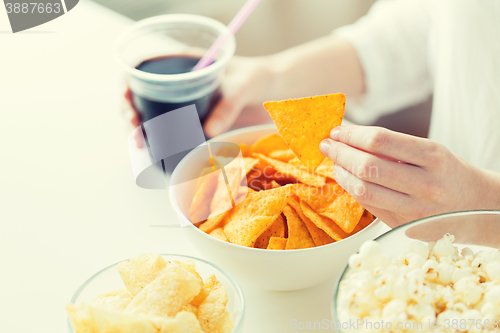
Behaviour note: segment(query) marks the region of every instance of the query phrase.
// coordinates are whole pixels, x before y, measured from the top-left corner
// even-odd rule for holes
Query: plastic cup
[[[175,74],[158,74],[138,69],[137,67],[147,61],[170,58],[184,58],[193,60],[193,67],[219,36],[228,32],[227,28],[224,24],[207,17],[183,14],[174,14],[153,17],[138,22],[133,25],[119,38],[116,49],[118,58],[127,75],[127,82],[132,92],[132,99],[135,107],[140,114],[143,123],[167,112],[194,104],[202,124],[219,97],[218,89],[223,70],[235,51],[235,39],[233,35],[228,38],[214,62],[203,69]]]

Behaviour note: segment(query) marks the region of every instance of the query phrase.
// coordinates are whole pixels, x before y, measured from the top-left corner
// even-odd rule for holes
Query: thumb
[[[241,112],[243,107],[240,103],[236,103],[229,100],[223,97],[215,106],[204,125],[204,130],[208,136],[213,137],[221,134],[228,130],[235,121]]]

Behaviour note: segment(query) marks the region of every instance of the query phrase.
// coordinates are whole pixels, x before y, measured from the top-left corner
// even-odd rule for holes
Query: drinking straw
[[[219,36],[199,61],[193,69],[194,70],[198,70],[203,68],[207,66],[212,63],[217,55],[220,51],[222,47],[229,37],[235,34],[257,6],[261,0],[248,0],[236,15],[231,21],[228,26],[228,32]]]

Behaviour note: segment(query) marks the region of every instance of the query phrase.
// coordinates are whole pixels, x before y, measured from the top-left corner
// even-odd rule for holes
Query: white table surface
[[[76,289],[95,272],[112,263],[145,252],[178,253],[204,257],[193,248],[180,229],[149,227],[166,223],[174,217],[166,191],[141,189],[134,184],[127,148],[127,136],[130,130],[121,114],[121,87],[123,76],[113,56],[113,41],[132,21],[89,1],[81,1],[72,11],[56,20],[22,33],[11,34],[5,11],[0,10],[0,239],[0,332],[22,332],[51,333],[68,331],[64,308]],[[289,325],[292,319],[302,322],[331,320],[330,305],[334,284],[333,280],[323,285],[298,292],[265,292],[242,284],[247,303],[244,333],[295,332]]]

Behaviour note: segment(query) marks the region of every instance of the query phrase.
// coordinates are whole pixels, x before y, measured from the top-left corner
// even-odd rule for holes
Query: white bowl
[[[323,246],[305,249],[280,251],[276,251],[245,247],[222,241],[207,234],[191,224],[188,218],[195,182],[191,188],[170,186],[170,199],[181,224],[187,236],[203,255],[203,256],[224,268],[239,280],[265,290],[283,291],[303,289],[314,286],[335,278],[340,274],[347,263],[350,255],[356,253],[364,241],[374,239],[386,231],[388,227],[380,221],[376,220],[363,230],[346,239]],[[249,127],[236,130],[211,139],[210,142],[223,142],[240,143],[251,145],[261,137],[278,132],[274,124]],[[197,156],[191,152],[178,164],[171,177],[171,184],[179,183],[181,173],[189,169],[189,165],[196,165],[199,161]]]

